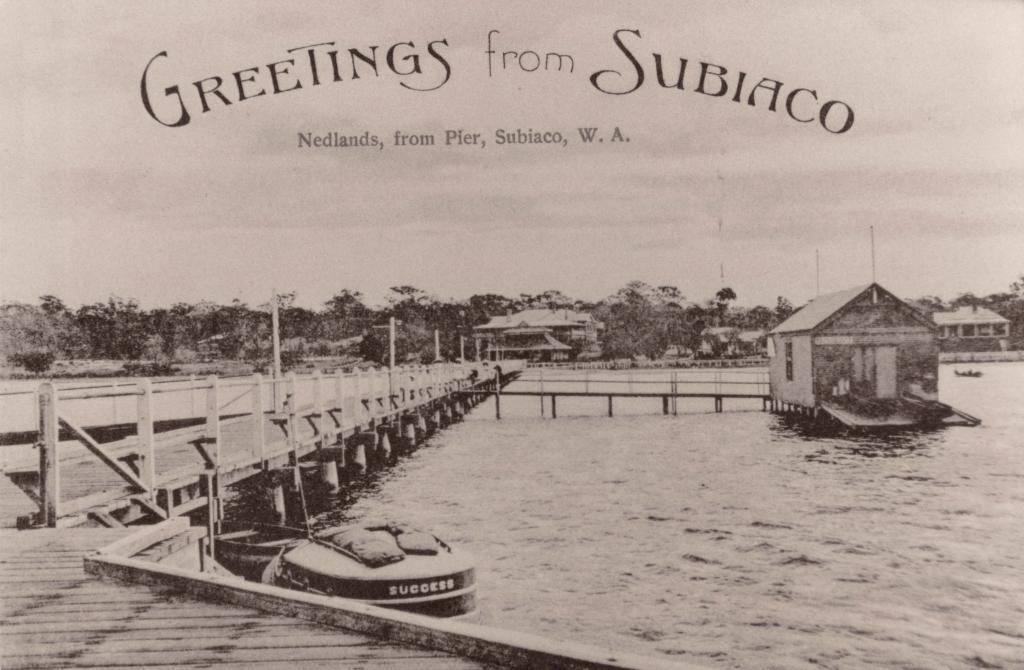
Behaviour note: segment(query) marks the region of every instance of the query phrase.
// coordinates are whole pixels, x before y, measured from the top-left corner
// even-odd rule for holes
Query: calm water
[[[942,367],[942,399],[985,420],[982,426],[887,438],[813,437],[760,409],[760,401],[726,401],[726,414],[710,414],[711,399],[680,404],[680,416],[660,416],[660,399],[616,402],[616,418],[607,419],[605,399],[560,399],[558,419],[541,419],[537,398],[503,398],[503,420],[496,423],[491,403],[481,404],[467,421],[442,432],[390,470],[373,477],[317,518],[321,525],[380,513],[422,524],[477,555],[484,623],[723,668],[960,668],[1024,668],[1024,364],[990,364],[981,379],[958,378]]]

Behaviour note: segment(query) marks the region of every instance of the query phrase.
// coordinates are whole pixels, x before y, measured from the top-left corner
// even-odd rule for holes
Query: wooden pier
[[[126,538],[139,529],[79,528],[0,532],[0,605],[3,615],[0,625],[0,666],[6,670],[25,668],[143,667],[232,667],[261,670],[305,670],[309,668],[367,667],[401,669],[471,669],[491,666],[444,652],[406,644],[383,641],[374,636],[263,611],[258,608],[198,600],[183,592],[100,580],[86,573],[82,560],[104,546]]]
[[[160,520],[206,508],[211,524],[223,515],[218,502],[224,487],[312,456],[321,464],[324,476],[337,482],[336,468],[366,466],[393,457],[396,451],[457,420],[479,400],[458,392],[492,388],[500,382],[488,371],[482,376],[470,365],[440,364],[327,375],[317,374],[265,380],[261,375],[229,379],[171,380],[77,386],[42,384],[37,392],[39,430],[26,436],[37,444],[39,455],[5,467],[4,473],[38,508],[38,513],[19,517],[18,525],[74,525],[90,520],[110,526],[126,525],[143,519]],[[130,401],[131,422],[87,424],[80,417],[95,414],[95,404]],[[500,383],[507,383],[521,368],[508,363]],[[197,393],[201,416],[192,416]]]

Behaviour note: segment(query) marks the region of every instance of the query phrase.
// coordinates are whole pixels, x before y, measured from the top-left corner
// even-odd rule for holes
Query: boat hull
[[[402,562],[371,569],[352,562],[331,561],[331,549],[315,542],[287,552],[273,563],[272,583],[282,587],[349,599],[368,604],[439,616],[455,616],[468,613],[475,608],[475,570],[470,556],[454,549],[438,556],[408,556]]]
[[[281,527],[263,526],[219,536],[215,543],[215,560],[233,573],[250,580],[306,592],[338,597],[367,604],[440,617],[450,617],[471,613],[476,607],[475,571],[472,556],[441,543],[443,550],[434,555],[407,555],[399,562],[372,568],[348,557],[327,542],[308,538],[304,531]]]

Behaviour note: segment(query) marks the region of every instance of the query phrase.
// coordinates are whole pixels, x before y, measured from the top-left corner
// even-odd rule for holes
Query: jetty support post
[[[495,370],[494,380],[495,388],[495,418],[500,421],[501,418],[501,385],[500,372]]]
[[[143,459],[140,470],[140,477],[147,488],[148,499],[156,501],[155,447],[154,434],[154,424],[152,404],[152,381],[148,378],[144,378],[138,381],[139,394],[137,398],[137,436]]]
[[[662,411],[663,415],[668,415],[669,411],[669,396],[665,395],[666,396],[662,396]]]
[[[539,370],[539,389],[540,405],[541,417],[544,418],[545,414],[544,391],[544,369],[542,366]]]
[[[47,382],[40,385],[38,393],[39,403],[40,439],[39,447],[40,499],[40,507],[39,520],[41,524],[51,528],[56,526],[59,511],[60,491],[60,484],[58,452],[59,428],[57,390],[53,382]]]
[[[338,468],[338,463],[330,449],[325,449],[321,455],[320,466],[320,474],[321,480],[326,487],[332,492],[336,491],[340,488]]]
[[[671,407],[673,416],[678,415],[678,371],[673,370],[671,376]]]
[[[554,393],[551,396],[551,417],[555,420],[557,417],[557,402],[556,404],[557,397]]]
[[[613,397],[612,395],[608,395],[607,399],[608,405],[608,416],[611,417],[613,416]]]

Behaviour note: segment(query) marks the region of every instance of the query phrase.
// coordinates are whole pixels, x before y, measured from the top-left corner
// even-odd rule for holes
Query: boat
[[[475,610],[475,568],[470,554],[453,548],[432,534],[404,525],[386,521],[373,521],[357,525],[336,527],[313,534],[301,529],[284,526],[261,525],[216,536],[215,557],[219,564],[233,573],[249,580],[317,594],[339,597],[367,604],[442,617],[461,616]]]
[[[955,376],[966,377],[981,377],[983,373],[980,371],[971,369],[966,371],[954,370]]]

